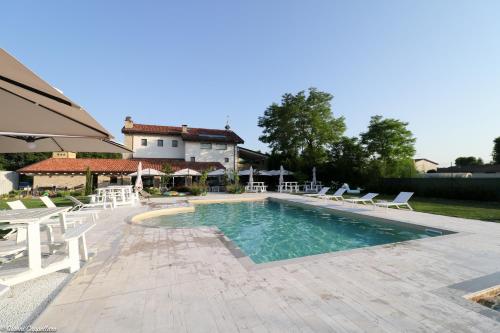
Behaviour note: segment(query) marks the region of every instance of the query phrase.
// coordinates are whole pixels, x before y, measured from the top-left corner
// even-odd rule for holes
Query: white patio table
[[[27,243],[28,252],[29,270],[13,276],[10,276],[5,279],[0,278],[0,283],[8,285],[12,285],[18,283],[49,273],[53,271],[47,272],[42,268],[41,253],[40,224],[54,216],[56,216],[71,209],[71,207],[57,207],[53,208],[40,208],[30,209],[8,210],[0,210],[0,223],[19,224],[26,225],[27,231],[28,245]]]
[[[279,188],[279,192],[288,192],[292,193],[295,192],[295,193],[299,192],[299,187],[298,182],[283,182],[281,186]]]

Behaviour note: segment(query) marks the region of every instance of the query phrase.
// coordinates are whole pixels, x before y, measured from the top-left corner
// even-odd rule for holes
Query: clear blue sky
[[[228,114],[233,129],[245,139],[247,148],[266,149],[258,140],[257,117],[285,92],[295,92],[313,86],[334,94],[333,114],[346,116],[349,135],[356,135],[365,130],[371,115],[379,114],[408,121],[417,139],[417,157],[425,157],[447,165],[459,155],[475,155],[489,161],[493,138],[500,135],[500,1],[295,1],[287,0],[235,1],[88,1],[11,1],[2,3],[0,36],[1,46],[86,109],[121,141],[120,130],[125,116],[131,115],[136,122],[222,128]]]

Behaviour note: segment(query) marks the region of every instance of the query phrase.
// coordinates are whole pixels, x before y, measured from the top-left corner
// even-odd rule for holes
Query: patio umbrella
[[[142,177],[142,162],[139,162],[137,172],[136,171],[137,176],[135,184],[135,188],[136,192],[140,192],[143,188]]]
[[[35,152],[55,152],[59,151],[82,152],[96,152],[119,153],[127,153],[131,151],[124,146],[111,140],[83,137],[55,137],[33,138],[33,140],[25,140],[15,136],[0,135],[0,153],[12,153]]]
[[[173,184],[174,186],[174,181],[175,177],[185,177],[185,183],[187,186],[187,177],[196,176],[200,176],[201,174],[201,173],[195,170],[187,168],[179,170],[178,171],[172,174]]]
[[[224,176],[226,172],[226,170],[224,169],[218,169],[213,171],[212,171],[208,173],[208,176],[211,177]]]
[[[69,140],[58,137],[83,137],[109,140],[113,137],[92,117],[83,109],[68,98],[61,92],[40,78],[1,48],[0,51],[0,137],[8,137],[10,142],[3,142],[2,147],[6,152],[9,148],[3,147],[18,139],[17,152],[29,151],[24,147],[19,146],[24,144],[32,149],[38,145],[43,138],[54,137],[54,144],[61,147]],[[114,144],[107,145],[97,141],[98,148],[106,150],[56,149],[50,151],[66,150],[73,151],[83,151],[116,152]]]
[[[253,168],[254,167],[250,166],[249,173],[249,180],[248,182],[250,187],[254,186],[253,185]]]
[[[162,172],[155,169],[149,168],[142,170],[141,175],[142,176],[165,176],[166,174]],[[138,172],[134,172],[134,173],[129,174],[129,176],[137,176],[138,174]]]
[[[0,48],[0,120],[0,133],[19,133],[40,136],[51,136],[55,135],[70,136],[81,136],[103,138],[111,138],[110,134],[92,117],[78,105],[72,101],[59,91],[40,78],[4,50]]]
[[[279,183],[280,187],[284,181],[284,169],[282,165],[280,165]]]
[[[312,172],[312,185],[316,185],[317,180],[316,177],[316,167],[313,167]]]

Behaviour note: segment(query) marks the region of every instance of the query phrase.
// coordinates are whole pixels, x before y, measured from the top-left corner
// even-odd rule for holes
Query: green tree
[[[46,159],[50,157],[52,153],[9,153],[5,154],[0,154],[0,169],[8,170],[13,171],[17,170],[23,167]]]
[[[366,172],[369,160],[369,154],[358,138],[354,137],[343,137],[339,143],[333,146],[330,151],[330,163],[328,163],[327,168],[323,174],[334,175],[336,181],[344,183],[345,182],[353,186],[364,185],[366,178]]]
[[[86,181],[84,191],[85,195],[89,195],[92,194],[93,190],[93,176],[89,167],[87,167],[86,172]]]
[[[361,142],[365,147],[372,161],[370,168],[372,174],[376,173],[380,176],[385,177],[398,177],[415,174],[415,168],[412,160],[415,153],[415,144],[416,140],[411,131],[407,129],[408,123],[395,119],[388,118],[384,120],[382,116],[378,115],[372,117],[367,131],[361,134]]]
[[[493,163],[496,164],[500,164],[500,137],[498,137],[494,139],[494,146],[492,155]]]
[[[170,164],[165,164],[164,166],[163,164],[162,172],[166,174],[165,175],[161,177],[161,181],[162,187],[167,187],[167,185],[170,181],[172,178],[173,170]]]
[[[459,157],[455,159],[455,165],[459,167],[471,166],[484,165],[484,163],[482,159],[471,156],[467,157]]]
[[[82,152],[78,152],[77,154],[77,158],[89,158],[108,159],[122,159],[122,154],[120,153],[100,153]]]
[[[295,95],[288,93],[282,96],[281,104],[274,103],[266,109],[263,116],[259,117],[258,126],[263,128],[263,134],[258,138],[263,142],[268,144],[271,149],[273,155],[278,156],[285,166],[300,164],[307,167],[326,162],[328,155],[328,148],[340,140],[346,128],[343,117],[334,118],[331,109],[332,94],[319,91],[314,88],[309,88],[308,93],[301,91]]]

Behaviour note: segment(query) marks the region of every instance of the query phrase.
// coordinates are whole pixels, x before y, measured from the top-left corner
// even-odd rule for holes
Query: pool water
[[[388,223],[369,218],[349,217],[312,208],[310,209],[274,201],[249,202],[197,205],[194,213],[188,213],[157,217],[144,221],[149,225],[159,225],[165,227],[185,228],[200,226],[216,226],[229,238],[249,257],[256,263],[261,263],[325,253],[404,241],[429,237],[438,236],[439,233],[426,234],[425,229]]]

